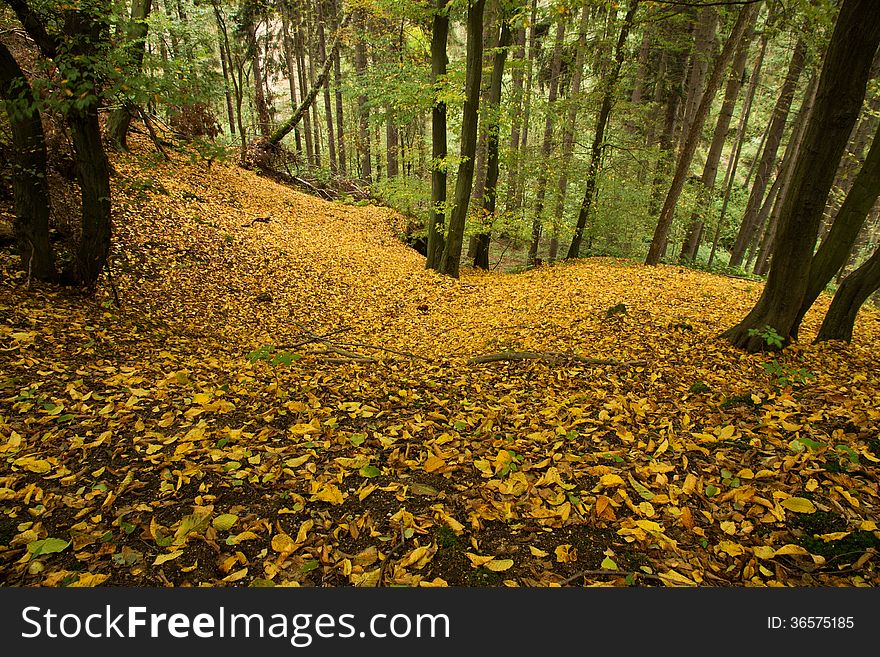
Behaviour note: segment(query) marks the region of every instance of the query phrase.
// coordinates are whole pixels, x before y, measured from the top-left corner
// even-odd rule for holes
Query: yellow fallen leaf
[[[314,492],[311,499],[314,501],[322,501],[330,503],[334,505],[339,505],[343,504],[344,498],[343,494],[333,483],[327,483],[322,485],[316,482],[313,485]]]
[[[546,557],[549,553],[543,550],[537,548],[533,546],[529,546],[530,553],[534,556],[540,558]]]
[[[109,574],[89,573],[81,573],[75,582],[68,584],[69,587],[93,587],[98,586],[104,582],[109,578]]]
[[[556,557],[556,561],[559,563],[577,562],[577,550],[571,544],[563,544],[556,547],[554,551]]]
[[[246,567],[234,572],[227,576],[221,580],[228,583],[238,581],[242,579],[246,576],[248,572],[248,568]]]
[[[443,460],[432,454],[428,456],[423,468],[426,472],[434,472],[446,466],[446,462]]]
[[[475,553],[466,552],[465,555],[471,562],[474,567],[478,567],[484,565],[490,561],[494,560],[494,556],[485,556],[474,554]]]
[[[157,555],[152,565],[161,565],[161,564],[178,558],[183,554],[183,550],[177,550],[170,553]]]
[[[274,535],[271,541],[271,548],[277,552],[284,554],[289,554],[295,551],[299,546],[290,536],[284,533]]]
[[[494,560],[487,563],[485,565],[486,568],[494,572],[502,572],[507,570],[511,568],[514,563],[512,559],[502,559],[500,560]]]
[[[790,497],[780,502],[781,506],[789,510],[800,513],[815,513],[816,508],[812,501],[805,498],[797,497]]]

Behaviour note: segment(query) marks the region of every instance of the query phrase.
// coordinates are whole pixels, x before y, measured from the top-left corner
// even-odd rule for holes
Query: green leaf
[[[27,550],[35,557],[45,554],[58,553],[63,551],[69,547],[70,542],[57,538],[47,538],[45,539],[33,541],[27,544]]]
[[[318,568],[319,564],[318,560],[312,560],[304,563],[301,568],[301,572],[309,572]]]
[[[367,478],[372,478],[381,475],[381,470],[373,465],[366,465],[361,467],[359,471],[360,475]]]
[[[706,496],[711,497],[715,495],[719,492],[719,489],[715,486],[710,484],[706,486],[705,491]]]
[[[349,435],[349,440],[352,444],[356,446],[360,446],[366,439],[367,435],[360,433],[356,434]]]

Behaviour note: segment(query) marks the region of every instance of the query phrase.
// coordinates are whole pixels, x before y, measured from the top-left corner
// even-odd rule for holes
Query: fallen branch
[[[596,569],[594,570],[585,570],[579,572],[560,583],[561,587],[567,585],[583,577],[590,576],[613,576],[620,577],[637,576],[646,579],[663,582],[662,578],[656,575],[647,574],[640,571],[625,571],[602,569]]]
[[[405,529],[403,520],[401,518],[400,523],[400,539],[392,548],[388,553],[382,563],[377,584],[377,588],[384,586],[384,580],[387,567],[395,553],[405,544]]]
[[[374,349],[383,351],[397,355],[415,359],[423,360],[430,363],[430,359],[420,355],[408,352],[395,350],[390,348],[375,345],[360,343],[338,343],[346,346],[357,347],[367,349]]]
[[[642,366],[646,364],[645,360],[625,361],[610,359],[589,358],[560,352],[513,352],[507,351],[471,357],[466,363],[473,365],[494,362],[508,362],[530,360],[541,360],[546,362],[573,361],[587,365],[602,365],[628,367]]]

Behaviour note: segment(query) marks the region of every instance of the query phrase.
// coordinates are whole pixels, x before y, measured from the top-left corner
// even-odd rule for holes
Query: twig
[[[404,543],[405,541],[405,530],[402,518],[400,521],[400,539],[396,545],[389,551],[382,563],[380,570],[377,586],[378,587],[384,586],[385,573],[388,565],[391,559]]]
[[[35,248],[32,241],[28,236],[27,240],[30,247],[30,253],[28,261],[28,265],[27,284],[26,289],[31,291],[32,275],[32,265],[34,257],[35,252]]]
[[[141,117],[155,146],[162,156],[165,161],[171,161],[167,153],[164,149],[149,119],[143,109],[138,105],[133,105]]]
[[[114,304],[116,308],[120,308],[121,306],[117,289],[113,275],[110,263],[110,259],[108,258],[105,264],[105,268],[107,272],[108,281],[110,285],[114,300]]]
[[[638,571],[625,571],[602,569],[596,569],[592,570],[585,570],[581,571],[561,582],[561,586],[567,585],[585,576],[614,576],[618,577],[637,576],[651,580],[663,582],[662,578],[658,576],[645,573]]]
[[[570,360],[587,365],[601,365],[633,367],[646,365],[645,360],[625,361],[582,357],[577,355],[558,352],[507,352],[501,352],[468,358],[467,364],[478,364],[505,361],[541,360],[551,362]]]

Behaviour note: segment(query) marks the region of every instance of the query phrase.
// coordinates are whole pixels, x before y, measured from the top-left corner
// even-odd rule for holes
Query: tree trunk
[[[299,104],[297,84],[296,65],[293,43],[290,33],[290,24],[288,16],[288,7],[286,3],[282,3],[281,7],[282,27],[282,43],[289,89],[291,107],[294,108]],[[296,148],[297,152],[302,153],[302,139],[299,129],[294,129]]]
[[[342,79],[340,48],[335,48],[332,53],[333,61],[334,88],[336,123],[336,138],[338,171],[340,175],[347,176],[348,170],[344,124],[344,103],[342,87]],[[338,32],[340,19],[340,6],[333,1],[333,15],[334,31]]]
[[[329,162],[331,173],[338,173],[339,168],[337,158],[334,121],[333,120],[329,72],[328,68],[328,73],[324,78],[322,86],[325,117],[327,128]],[[322,62],[326,63],[329,59],[326,47],[324,5],[323,0],[317,0],[316,4],[317,10],[317,25],[318,51]]]
[[[834,340],[851,342],[856,318],[859,310],[869,296],[880,288],[880,248],[878,248],[869,260],[843,280],[834,296],[817,335],[815,342]]]
[[[522,64],[525,60],[526,53],[525,49],[526,37],[525,27],[516,30],[516,38],[517,50],[515,58],[518,64],[512,72],[511,111],[511,127],[510,150],[507,171],[507,188],[505,204],[505,213],[512,213],[517,207],[516,200],[518,196],[519,169],[521,158],[520,150],[526,145],[521,141],[523,127],[524,74]]]
[[[880,22],[872,20],[874,5],[873,0],[843,0],[822,68],[815,101],[806,129],[800,157],[794,164],[790,189],[783,200],[773,258],[766,285],[759,301],[743,320],[723,334],[733,345],[755,352],[770,347],[758,333],[769,326],[787,343],[807,290],[810,264],[823,211],[835,174],[863,101],[871,63],[880,41]]]
[[[777,150],[781,142],[797,83],[806,60],[806,42],[802,39],[798,39],[789,66],[788,71],[773,112],[771,122],[767,132],[767,139],[756,172],[755,178],[737,238],[732,250],[729,266],[738,268],[742,263],[747,250],[761,228],[758,222],[758,216],[771,172],[776,163]]]
[[[311,88],[293,114],[274,131],[268,139],[269,144],[277,144],[298,124],[310,107],[328,78],[333,59],[331,54],[339,47],[341,31],[347,21],[347,17],[340,23],[340,30],[337,34],[331,46],[330,56],[327,56],[323,62],[321,69]]]
[[[873,207],[880,193],[880,129],[874,137],[870,150],[861,169],[856,176],[828,234],[813,257],[810,264],[808,284],[798,313],[792,327],[792,335],[796,337],[801,321],[806,313],[833,277],[845,264],[868,214]]]
[[[431,58],[434,89],[434,103],[432,111],[432,193],[428,227],[426,268],[438,270],[440,265],[445,242],[444,232],[447,176],[446,170],[447,144],[447,111],[444,96],[448,60],[446,51],[449,26],[448,11],[446,7],[446,0],[436,0],[432,24]]]
[[[717,13],[713,6],[700,7],[700,16],[696,26],[690,69],[687,81],[682,128],[682,141],[690,134],[696,113],[704,93],[704,86],[714,48]]]
[[[270,135],[271,124],[268,106],[263,88],[263,76],[257,39],[255,15],[256,7],[251,3],[247,3],[244,8],[246,37],[247,35],[248,53],[251,57],[251,61],[254,89],[254,103],[256,108],[259,133],[264,137]]]
[[[554,106],[558,93],[562,49],[566,25],[565,15],[560,15],[557,20],[557,27],[551,64],[551,76],[549,84],[548,102],[546,110],[545,127],[541,152],[540,173],[537,181],[536,196],[532,226],[532,237],[527,259],[528,264],[532,266],[536,264],[537,257],[542,231],[542,216],[548,175],[551,164],[550,159],[553,143],[553,133],[555,121]]]
[[[761,38],[761,45],[749,79],[749,85],[745,96],[738,126],[733,156],[729,159],[723,183],[724,193],[721,209],[716,223],[716,227],[712,245],[707,264],[711,268],[715,258],[722,228],[725,222],[727,209],[734,184],[751,112],[752,107],[757,88],[769,38],[766,29]]]
[[[467,15],[467,66],[461,137],[461,159],[459,164],[454,197],[454,206],[450,217],[448,231],[441,262],[441,272],[455,278],[459,278],[459,272],[464,231],[474,173],[474,159],[476,150],[480,87],[482,71],[482,22],[485,0],[470,0]]]
[[[132,0],[130,20],[128,24],[125,47],[126,51],[125,64],[132,73],[139,74],[144,59],[146,38],[148,30],[146,19],[149,15],[151,8],[151,0]],[[113,111],[107,119],[107,132],[110,143],[119,150],[127,150],[127,136],[132,118],[131,109],[125,101],[122,106]]]
[[[368,183],[372,182],[372,173],[370,149],[369,115],[368,99],[366,93],[360,93],[357,100],[358,112],[359,137],[357,147],[359,157],[361,178]],[[358,82],[364,89],[367,64],[367,48],[364,36],[366,29],[365,9],[355,9],[355,18],[357,34],[355,43],[354,64]]]
[[[483,111],[487,123],[486,170],[482,209],[484,229],[478,233],[473,266],[487,270],[489,266],[489,253],[491,230],[496,207],[497,189],[499,174],[499,151],[500,107],[504,67],[508,48],[511,42],[511,31],[508,17],[502,9],[500,17],[501,26],[497,49],[494,56],[489,92],[487,96],[487,106]]]
[[[705,213],[710,211],[712,198],[723,148],[728,135],[735,105],[740,91],[753,30],[757,17],[755,13],[734,59],[716,124],[715,130],[701,178],[701,197],[700,210]],[[682,247],[680,260],[696,261],[704,228],[704,220],[696,214],[690,218],[692,222]]]
[[[618,37],[612,69],[605,81],[606,85],[596,124],[590,155],[585,191],[580,207],[574,235],[567,254],[566,259],[578,258],[592,203],[596,193],[598,175],[605,143],[605,133],[611,112],[612,104],[624,57],[624,48],[640,0],[631,0]]]
[[[15,217],[14,229],[23,269],[36,279],[50,281],[56,278],[54,256],[49,238],[50,195],[47,179],[47,153],[42,123],[30,85],[24,73],[5,45],[0,41],[0,97],[4,102],[11,129],[12,144],[13,186]]]
[[[658,221],[646,260],[646,264],[655,265],[659,263],[665,249],[669,229],[672,223],[675,209],[689,171],[691,162],[713,99],[736,48],[739,44],[752,20],[752,14],[758,11],[758,4],[750,4],[742,8],[732,31],[715,63],[683,149],[678,161],[675,173]]]

